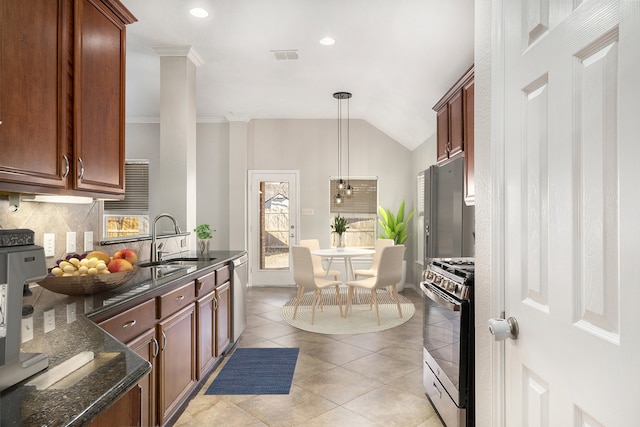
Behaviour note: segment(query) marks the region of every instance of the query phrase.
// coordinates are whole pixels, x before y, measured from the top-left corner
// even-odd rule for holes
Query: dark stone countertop
[[[245,251],[212,251],[209,258],[203,259],[195,265],[154,278],[150,268],[140,268],[131,280],[115,290],[98,295],[82,297],[73,297],[51,292],[35,284],[31,284],[32,295],[24,298],[24,303],[33,305],[35,313],[23,319],[31,317],[33,322],[33,339],[23,342],[21,352],[47,353],[49,357],[48,371],[82,352],[93,352],[98,363],[82,375],[74,374],[44,390],[26,384],[38,374],[0,393],[0,426],[78,426],[86,424],[132,387],[151,370],[150,364],[94,323],[89,318],[111,311],[170,289],[176,281],[183,282],[199,276],[207,270],[216,268],[242,255]],[[51,329],[51,317],[55,320],[55,328]],[[49,321],[45,329],[45,312]],[[193,253],[181,256],[197,257]]]

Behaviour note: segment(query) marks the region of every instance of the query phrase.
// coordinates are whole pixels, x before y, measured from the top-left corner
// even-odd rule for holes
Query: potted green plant
[[[198,241],[198,247],[199,253],[205,255],[209,253],[210,240],[213,236],[213,234],[216,230],[211,228],[209,224],[198,224],[194,230],[196,234]]]
[[[396,245],[404,244],[408,237],[408,225],[415,213],[415,209],[410,212],[405,220],[405,201],[403,200],[395,216],[389,209],[385,209],[378,205],[378,209],[380,216],[377,220],[382,227],[383,233],[379,234],[379,238],[392,239]]]
[[[393,239],[395,245],[402,245],[408,239],[408,225],[415,213],[415,209],[410,212],[405,220],[405,201],[403,200],[395,216],[390,210],[378,206],[378,210],[380,215],[378,219],[379,224],[381,225],[384,232],[379,235],[379,238]],[[396,286],[397,291],[402,291],[406,280],[406,261],[403,260],[403,269],[402,280]]]
[[[343,234],[349,227],[347,223],[347,218],[343,217],[338,214],[334,219],[332,225],[331,223],[331,228],[338,236],[336,247],[343,248],[344,246]]]

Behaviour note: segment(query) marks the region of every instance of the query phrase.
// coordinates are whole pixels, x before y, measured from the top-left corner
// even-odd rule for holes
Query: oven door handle
[[[450,311],[457,312],[461,310],[461,304],[452,302],[445,299],[428,289],[424,284],[419,284],[424,294],[430,299],[435,302],[439,305],[449,310]]]

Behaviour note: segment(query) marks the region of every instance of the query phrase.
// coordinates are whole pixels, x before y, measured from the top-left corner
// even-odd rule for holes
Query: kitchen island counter
[[[73,297],[51,292],[35,284],[30,284],[31,296],[24,297],[24,303],[33,305],[33,314],[23,318],[23,337],[22,352],[47,353],[49,358],[48,369],[0,393],[0,426],[84,426],[129,390],[151,370],[149,363],[98,326],[90,318],[105,316],[108,312],[132,305],[139,301],[170,290],[175,284],[184,282],[223,265],[242,255],[244,251],[212,251],[209,257],[182,269],[176,269],[160,277],[149,268],[139,268],[135,276],[128,282],[115,290],[98,295],[82,297]],[[82,355],[84,360],[93,359],[88,363],[73,367],[80,368],[48,387],[37,387],[34,380],[57,372],[54,368],[67,365],[77,355]]]

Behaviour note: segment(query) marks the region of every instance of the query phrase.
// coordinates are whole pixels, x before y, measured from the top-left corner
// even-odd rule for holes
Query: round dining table
[[[350,247],[348,248],[339,248],[319,249],[310,251],[312,255],[320,256],[328,259],[327,273],[328,272],[334,259],[344,259],[345,266],[346,282],[354,279],[352,260],[353,257],[370,256],[374,254],[375,250],[363,248],[354,248]]]

